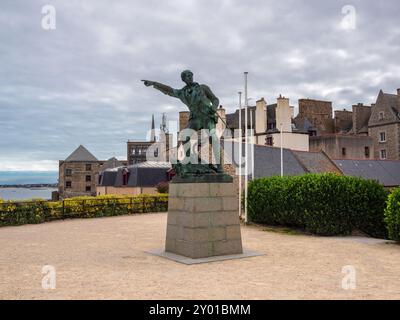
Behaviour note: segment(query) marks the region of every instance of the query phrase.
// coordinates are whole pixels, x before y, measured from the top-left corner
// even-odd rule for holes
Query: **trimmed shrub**
[[[164,194],[169,192],[169,182],[165,181],[162,181],[157,184],[156,188],[158,192]]]
[[[387,202],[387,206],[385,210],[385,221],[388,227],[389,238],[396,241],[400,241],[400,187],[392,191],[388,198]]]
[[[122,215],[129,214],[151,212],[165,212],[168,208],[168,194],[158,194],[156,195],[124,196],[109,195],[94,197],[76,197],[54,202],[50,201],[37,200],[21,202],[3,201],[0,202],[0,226],[16,225],[40,223],[57,219],[74,218],[87,218]]]
[[[332,174],[308,174],[302,176],[262,178],[250,182],[248,192],[248,210],[249,218],[255,222],[277,225],[298,227],[315,234],[324,235],[343,235],[350,234],[354,229],[358,229],[372,236],[379,237],[386,237],[386,230],[384,222],[384,210],[387,194],[383,187],[376,182],[353,177],[339,176]]]
[[[389,192],[376,182],[372,180],[365,180],[360,178],[352,180],[352,187],[350,200],[352,201],[350,209],[353,215],[353,224],[355,228],[373,237],[378,238],[388,239],[388,230],[386,225],[384,212]]]

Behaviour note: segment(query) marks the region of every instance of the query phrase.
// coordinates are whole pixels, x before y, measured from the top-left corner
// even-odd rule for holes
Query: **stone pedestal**
[[[194,259],[224,255],[243,254],[241,237],[238,207],[238,199],[233,182],[189,183],[177,183],[171,182],[169,186],[169,197],[167,230],[165,251]]]

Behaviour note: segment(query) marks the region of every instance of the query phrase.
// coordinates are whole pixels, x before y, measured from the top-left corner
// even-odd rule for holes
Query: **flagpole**
[[[239,126],[238,124],[239,130],[239,144],[238,142],[239,155],[239,200],[238,198],[239,204],[239,217],[241,217],[242,213],[242,204],[241,206],[242,196],[242,118],[241,114],[242,108],[242,97],[241,99],[242,92],[240,91],[238,92],[239,96]]]
[[[244,72],[244,76],[245,104],[245,209],[244,207],[245,213],[245,223],[249,222],[248,221],[247,208],[248,186],[248,129],[248,101],[247,82],[248,72]]]
[[[281,159],[280,158],[281,172],[281,177],[283,177],[283,125],[281,122],[280,127],[280,157]]]

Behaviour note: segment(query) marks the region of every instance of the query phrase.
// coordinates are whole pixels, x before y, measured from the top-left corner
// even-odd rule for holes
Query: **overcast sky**
[[[57,160],[66,158],[78,145],[83,144],[99,159],[107,159],[113,156],[126,160],[126,140],[131,139],[145,139],[154,112],[158,127],[162,112],[166,112],[169,120],[176,120],[179,112],[186,109],[180,102],[144,86],[139,79],[155,80],[181,88],[180,72],[187,67],[194,72],[195,80],[210,86],[228,112],[232,112],[237,104],[239,90],[243,90],[243,71],[249,71],[249,95],[254,100],[264,96],[268,103],[274,103],[279,93],[290,98],[291,104],[297,106],[298,98],[313,98],[333,101],[335,109],[351,108],[352,104],[363,102],[369,104],[375,101],[379,89],[393,93],[400,87],[400,5],[398,0],[327,1],[205,0],[150,0],[142,1],[70,0],[66,1],[0,0],[0,170],[58,170]],[[50,4],[56,9],[56,30],[42,29],[42,6]],[[354,29],[347,10],[341,11],[344,5],[352,5],[356,11],[356,24]]]

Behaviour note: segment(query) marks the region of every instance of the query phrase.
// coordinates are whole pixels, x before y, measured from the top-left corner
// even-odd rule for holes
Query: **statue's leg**
[[[215,126],[210,130],[210,142],[212,146],[213,157],[212,158],[213,160],[218,173],[222,173],[223,171],[223,166],[221,162],[221,148],[220,139],[218,138]]]

